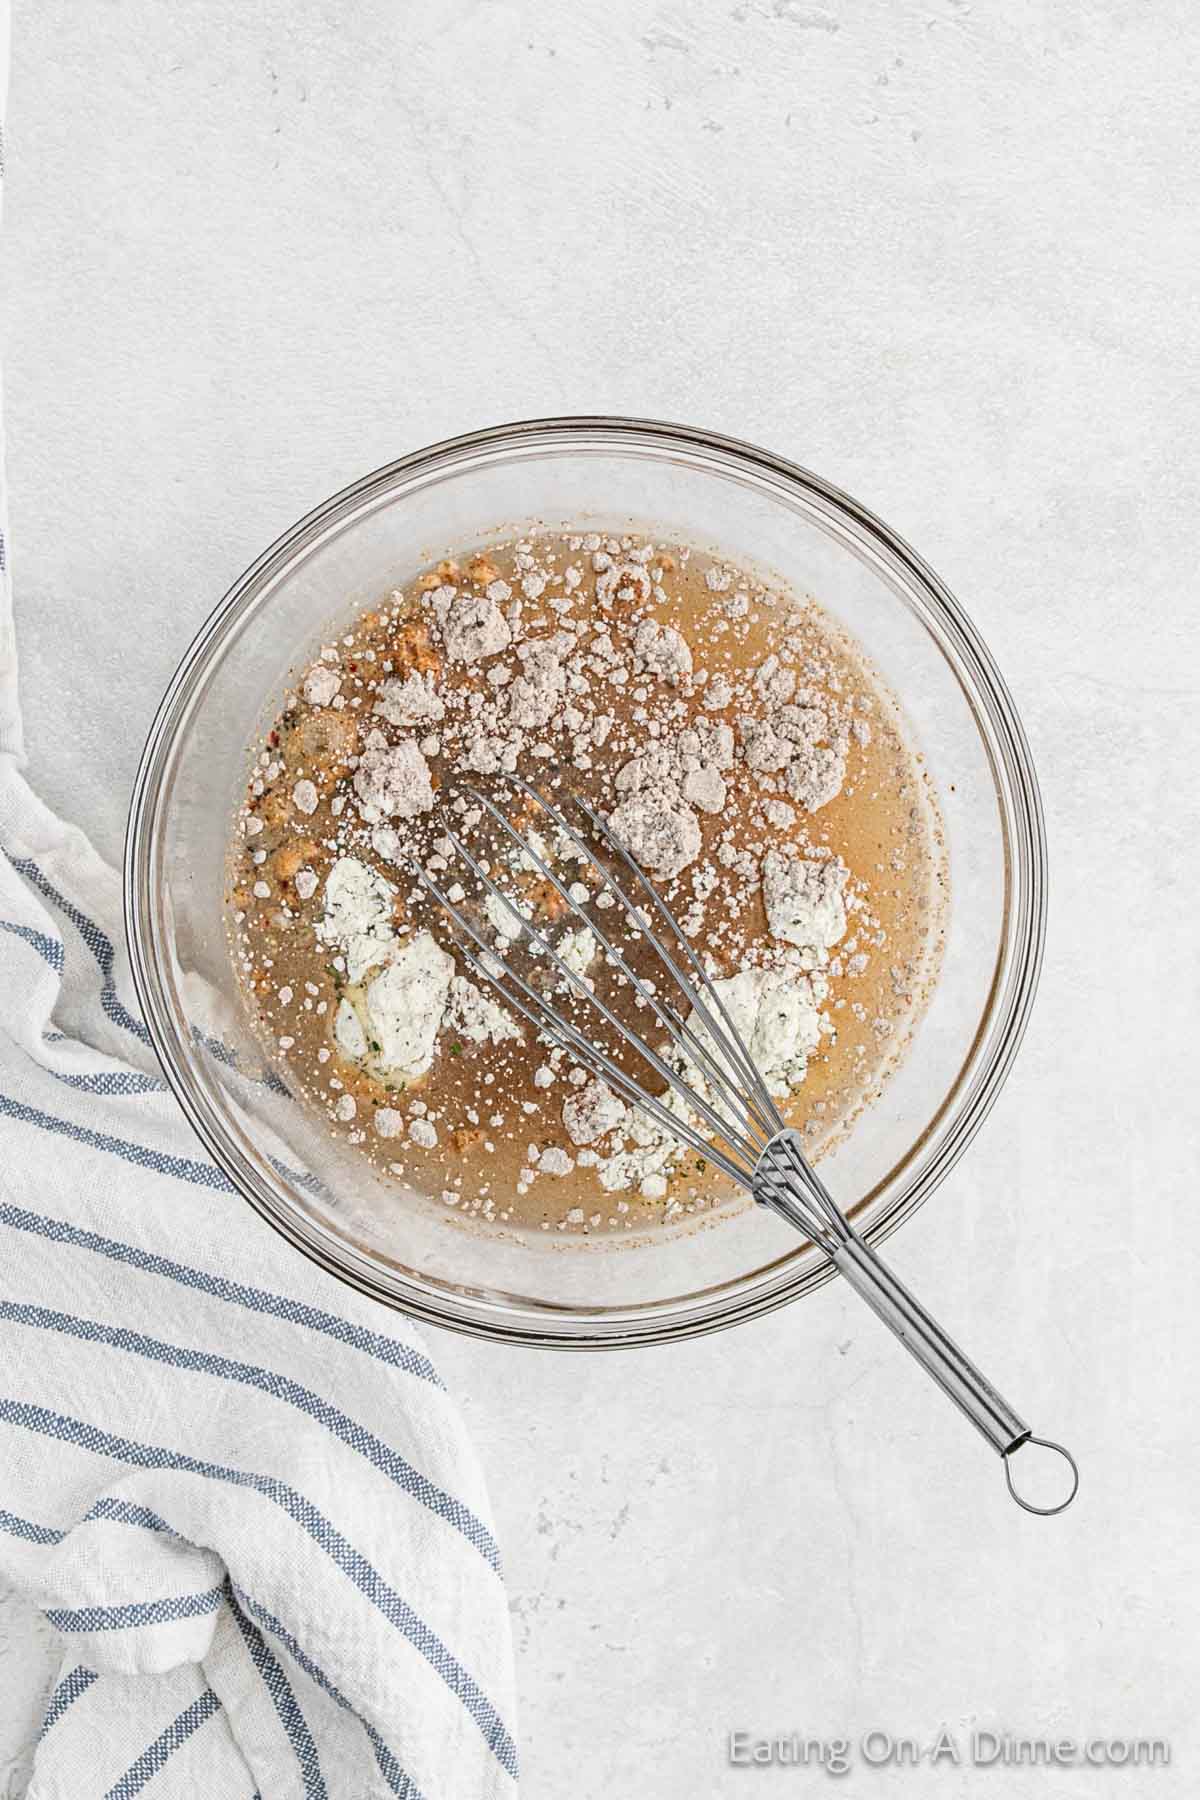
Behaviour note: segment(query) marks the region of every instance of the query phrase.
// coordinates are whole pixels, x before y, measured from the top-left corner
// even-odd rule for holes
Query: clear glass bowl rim
[[[542,446],[561,450],[638,445],[678,454],[696,453],[730,472],[790,486],[828,514],[841,515],[909,579],[926,625],[967,697],[991,764],[1004,839],[1006,892],[1002,936],[988,1008],[962,1075],[927,1133],[937,1141],[910,1181],[881,1205],[868,1201],[860,1232],[877,1245],[916,1211],[948,1174],[978,1131],[1000,1092],[1024,1033],[1038,984],[1045,938],[1047,858],[1043,811],[1030,749],[1011,695],[986,645],[953,594],[911,546],[860,502],[813,472],[754,444],[701,428],[635,417],[579,415],[510,422],[445,439],[378,468],[321,503],[290,527],[236,580],[196,633],[167,689],[150,728],[131,795],[123,865],[125,930],[135,988],[164,1076],[204,1146],[244,1199],[297,1249],[348,1285],[418,1319],[475,1336],[542,1347],[600,1349],[662,1343],[715,1331],[773,1310],[823,1285],[834,1271],[815,1251],[788,1262],[787,1272],[753,1286],[759,1271],[719,1289],[619,1309],[540,1306],[498,1308],[492,1296],[450,1293],[412,1281],[332,1233],[270,1188],[224,1138],[194,1072],[191,1042],[174,1025],[164,977],[165,955],[153,904],[161,794],[213,656],[269,583],[328,532],[410,480]]]

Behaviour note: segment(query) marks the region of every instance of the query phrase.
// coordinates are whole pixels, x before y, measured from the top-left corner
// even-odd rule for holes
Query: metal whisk
[[[1001,1456],[1011,1497],[1029,1512],[1050,1516],[1068,1507],[1078,1489],[1078,1468],[1069,1450],[1034,1433],[857,1233],[809,1163],[799,1133],[788,1127],[698,954],[654,886],[594,809],[576,795],[568,802],[585,824],[591,844],[539,790],[514,774],[504,778],[530,820],[523,835],[493,798],[470,787],[451,787],[443,793],[445,837],[482,892],[498,901],[535,963],[527,974],[494,953],[460,883],[414,865],[414,872],[452,919],[466,963],[542,1034],[672,1137],[691,1148],[820,1248]],[[669,1041],[657,1048],[630,1027],[592,982],[560,956],[547,934],[493,878],[494,862],[469,848],[464,821],[494,830],[508,866],[534,871],[576,920],[589,929],[608,966],[632,987],[638,1010],[649,1010]],[[547,831],[594,871],[631,940],[652,952],[658,978],[639,974],[611,931],[605,931],[541,852]],[[1071,1489],[1057,1505],[1036,1505],[1018,1494],[1011,1474],[1013,1453],[1034,1443],[1066,1459]],[[587,1031],[551,997],[564,983],[594,1017]],[[634,1059],[633,1067],[595,1041],[610,1032]],[[621,881],[597,857],[598,843],[621,871]],[[656,1077],[664,1086],[655,1094],[646,1084]],[[555,981],[539,979],[541,969],[554,971]]]

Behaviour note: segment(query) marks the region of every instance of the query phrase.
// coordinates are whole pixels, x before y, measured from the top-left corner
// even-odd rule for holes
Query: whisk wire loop
[[[745,1185],[761,1153],[783,1122],[764,1088],[765,1109],[737,1083],[740,1072],[724,1038],[731,1037],[740,1062],[750,1069],[754,1066],[730,1021],[725,1032],[717,1030],[706,1007],[653,934],[643,931],[646,941],[656,950],[690,1009],[696,1011],[704,1031],[698,1032],[635,971],[617,945],[571,896],[568,888],[532,845],[527,843],[493,801],[473,788],[464,788],[461,795],[483,808],[520,852],[553,887],[574,916],[589,929],[607,959],[630,984],[639,1000],[650,1008],[684,1059],[683,1068],[672,1065],[637,1038],[583,978],[563,961],[544,932],[537,930],[450,826],[445,836],[489,894],[497,899],[520,933],[565,976],[573,991],[592,1002],[623,1039],[632,1042],[666,1082],[745,1158]],[[588,861],[592,853],[564,817],[519,777],[511,781],[539,804],[553,826],[566,834]],[[609,872],[596,865],[602,882],[629,918],[642,916]],[[698,1076],[702,1087],[712,1088],[731,1116],[724,1116],[694,1083]],[[442,906],[455,910],[444,894],[439,896]],[[477,933],[471,933],[482,948],[487,948]],[[429,886],[424,870],[416,871]],[[713,1053],[720,1044],[721,1058]]]
[[[739,1073],[757,1104],[756,1109],[767,1142],[785,1124],[756,1064],[744,1044],[706,969],[659,893],[598,812],[578,795],[573,799],[596,835],[629,871],[676,943],[682,948],[702,992],[692,988],[662,941],[648,932],[650,943],[681,989],[686,994],[714,1042],[720,1039],[722,1029],[733,1043]],[[630,916],[643,917],[640,909],[630,901],[608,871],[600,870],[607,885]],[[559,817],[532,785],[517,777],[521,790],[541,803],[553,819]],[[585,855],[589,855],[586,844],[565,819],[560,820],[569,837]],[[709,1011],[708,1000],[714,1005],[723,1024],[718,1029]]]
[[[713,1053],[710,1045],[721,1040],[713,1035],[706,1010],[660,942],[648,929],[648,921],[606,869],[594,863],[605,890],[617,901],[627,918],[637,922],[638,935],[657,953],[691,1010],[696,1010],[710,1035],[708,1042],[635,971],[615,943],[572,897],[568,888],[532,845],[524,840],[507,817],[486,795],[467,789],[471,798],[483,807],[520,851],[552,885],[574,916],[586,925],[610,962],[633,987],[640,1000],[649,1006],[676,1046],[710,1085],[715,1086],[729,1108],[744,1119],[746,1128],[757,1141],[752,1162],[782,1123],[767,1096],[770,1113],[764,1118],[757,1107],[748,1106],[745,1092]],[[592,861],[591,851],[566,818],[520,777],[513,776],[512,783],[540,806],[554,828],[567,836],[584,859]],[[553,950],[543,935],[535,932],[507,895],[498,894],[520,926],[541,948]],[[595,824],[617,854],[624,854],[598,819]],[[462,852],[461,844],[451,830],[448,834]],[[594,818],[581,800],[580,808]],[[628,1027],[618,1026],[628,1038]]]
[[[499,962],[476,926],[454,904],[437,882],[424,869],[415,869],[416,876],[446,912],[458,930],[467,934],[482,955],[460,940],[460,947],[470,969],[499,990],[505,999],[538,1030],[562,1046],[584,1066],[616,1088],[628,1102],[654,1119],[668,1134],[680,1137],[742,1186],[748,1185],[747,1165],[753,1163],[755,1151],[680,1078],[677,1072],[649,1046],[640,1046],[641,1052],[671,1088],[682,1091],[715,1131],[735,1148],[740,1161],[734,1159],[698,1131],[689,1120],[671,1110],[556,1010],[521,974],[503,963],[498,971],[492,965]],[[601,1012],[621,1029],[615,1015],[587,989],[586,984],[550,949],[546,953],[574,985],[596,1003]]]

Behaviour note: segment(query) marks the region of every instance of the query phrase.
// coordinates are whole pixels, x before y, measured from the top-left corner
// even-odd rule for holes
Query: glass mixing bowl
[[[467,1227],[432,1201],[407,1200],[288,1094],[250,1029],[227,955],[222,896],[227,841],[253,746],[289,676],[330,633],[433,558],[536,521],[594,530],[639,529],[708,546],[779,573],[796,591],[813,594],[859,641],[901,704],[940,797],[949,852],[951,895],[942,976],[905,1059],[848,1134],[821,1161],[825,1181],[871,1243],[882,1239],[927,1198],[960,1156],[995,1099],[1011,1063],[1033,998],[1042,947],[1046,883],[1043,823],[1030,754],[1009,694],[983,642],[944,585],[910,548],[862,506],[805,470],[754,446],[695,429],[640,420],[584,417],[522,423],[471,433],[398,460],[338,494],[287,531],[232,587],[190,646],[153,722],[132,799],[126,854],[126,920],[132,963],[145,1018],[168,1080],[205,1146],[248,1201],[301,1251],[364,1292],[426,1320],[496,1339],[589,1348],[658,1342],[730,1325],[808,1293],[830,1274],[824,1257],[772,1216],[748,1203],[733,1216],[634,1243],[545,1236],[517,1239]]]

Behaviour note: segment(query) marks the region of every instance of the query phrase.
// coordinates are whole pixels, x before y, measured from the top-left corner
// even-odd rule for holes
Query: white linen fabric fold
[[[63,1638],[63,1666],[45,1715],[29,1792],[37,1800],[128,1800],[152,1783],[153,1795],[278,1800],[399,1795],[444,1800],[516,1794],[512,1652],[508,1610],[480,1472],[456,1410],[414,1330],[308,1264],[262,1223],[202,1152],[163,1082],[137,1012],[121,941],[119,881],[78,830],[49,814],[24,781],[11,595],[4,556],[0,639],[0,1575],[44,1611]]]

